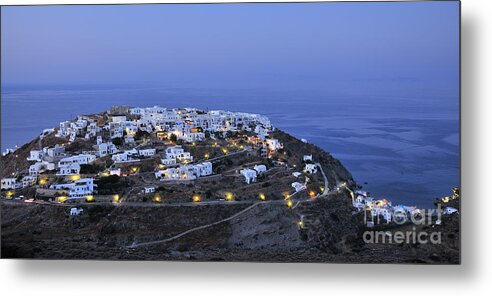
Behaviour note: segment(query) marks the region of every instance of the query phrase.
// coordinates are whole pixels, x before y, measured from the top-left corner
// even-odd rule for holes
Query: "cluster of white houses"
[[[196,164],[183,164],[178,166],[166,168],[167,169],[157,170],[155,173],[155,177],[160,180],[164,181],[169,180],[193,180],[200,177],[208,176],[213,174],[212,166],[212,162],[203,162]]]
[[[406,222],[411,216],[426,215],[436,213],[436,210],[424,210],[420,209],[415,206],[411,206],[399,205],[393,206],[390,200],[384,199],[375,199],[369,196],[367,192],[360,190],[354,191],[352,202],[353,206],[359,211],[365,211],[370,213],[367,222],[370,227],[375,223],[379,223],[381,222],[379,218],[382,217],[386,223],[395,222]],[[446,207],[442,210],[442,214],[452,214],[457,212],[457,209],[450,207]]]
[[[226,138],[229,131],[244,131],[253,132],[262,143],[267,156],[284,146],[276,139],[272,139],[268,135],[272,129],[272,125],[267,117],[257,114],[216,110],[206,112],[195,108],[177,108],[171,109],[156,106],[145,108],[116,107],[117,112],[107,111],[107,119],[103,124],[97,118],[105,118],[101,115],[93,116],[77,116],[76,120],[60,122],[58,129],[48,129],[43,131],[41,138],[52,133],[57,137],[64,138],[73,143],[77,138],[93,141],[93,150],[72,155],[66,151],[64,145],[56,145],[52,147],[42,147],[31,151],[27,159],[30,163],[27,174],[20,177],[5,178],[1,180],[1,189],[16,189],[32,186],[36,184],[41,174],[47,172],[60,176],[70,176],[80,174],[81,166],[93,163],[98,158],[110,156],[114,163],[134,162],[146,158],[156,156],[156,148],[137,149],[135,137],[140,131],[155,134],[158,138],[169,139],[173,138],[180,139],[186,142],[196,142],[204,140],[207,132],[213,140],[217,137]],[[193,163],[194,159],[190,152],[186,152],[181,146],[175,145],[166,148],[161,158],[161,162],[164,169],[156,169],[155,174],[156,178],[162,180],[190,180],[212,174],[212,163],[208,161],[200,163]],[[79,197],[93,193],[94,187],[94,182],[90,177],[65,184],[51,184],[52,189],[63,188],[68,189],[70,197]],[[241,171],[248,183],[256,180],[257,175],[266,172],[266,166],[257,166],[252,169],[246,169]],[[121,138],[126,147],[136,147],[124,150],[119,146],[115,145],[114,138]],[[112,169],[111,174],[121,175],[121,169]],[[5,152],[10,153],[15,150]]]

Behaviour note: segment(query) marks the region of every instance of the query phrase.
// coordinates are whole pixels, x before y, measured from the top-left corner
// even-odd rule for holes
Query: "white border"
[[[420,294],[451,295],[485,294],[492,291],[490,280],[492,272],[492,231],[490,227],[490,184],[492,161],[490,130],[492,123],[492,94],[490,90],[492,41],[491,0],[462,0],[462,189],[463,195],[462,242],[462,266],[370,265],[302,264],[224,263],[133,262],[0,260],[0,289],[2,295],[127,295],[161,294],[174,295],[190,294],[203,295],[315,295],[341,294],[346,295],[381,294],[412,295]],[[96,1],[40,1],[0,0],[1,5],[40,4],[148,3],[174,3],[183,1]],[[187,1],[188,2],[206,3],[211,1]],[[232,0],[226,1],[213,2],[242,2]]]

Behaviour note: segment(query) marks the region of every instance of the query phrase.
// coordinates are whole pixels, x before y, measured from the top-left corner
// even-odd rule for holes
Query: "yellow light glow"
[[[228,153],[228,149],[226,148],[222,148],[222,152],[225,154],[227,154]]]
[[[192,146],[196,146],[196,143],[194,142],[192,142]]]
[[[304,226],[304,225],[303,221],[298,221],[297,223],[300,228],[303,228]]]
[[[113,202],[119,202],[120,198],[118,194],[114,194],[116,195],[113,195]]]
[[[244,149],[244,146],[242,145],[239,146],[240,149]]]
[[[259,195],[259,199],[263,201],[267,200],[266,199],[266,197],[264,193],[260,193]]]
[[[47,180],[45,179],[41,179],[40,181],[39,179],[39,184],[42,185],[43,185],[47,184]]]
[[[290,209],[293,205],[293,202],[290,200],[288,200],[286,204]]]
[[[76,181],[80,179],[81,178],[79,174],[75,174],[75,175],[70,176],[70,180],[72,181]]]
[[[325,188],[322,186],[320,186],[320,191],[323,192],[324,192]]]
[[[203,156],[207,159],[210,157],[209,153],[207,153]]]
[[[233,201],[234,199],[234,194],[231,192],[227,192],[225,195],[226,202],[227,201]]]
[[[93,195],[90,195],[86,196],[85,200],[87,201],[85,202],[93,202],[95,200]]]
[[[66,196],[59,196],[58,198],[58,202],[61,203],[66,202],[64,201],[68,200],[68,197]]]
[[[9,197],[13,196],[14,192],[12,191],[7,191],[6,194],[7,197]]]
[[[109,176],[109,173],[108,172],[104,172],[100,174],[102,175],[101,176],[105,177]]]
[[[284,192],[283,195],[284,199],[288,199],[290,196],[291,195],[287,192]]]
[[[314,198],[316,196],[316,192],[314,191],[310,191],[309,194],[310,198]]]
[[[162,199],[161,198],[159,195],[155,195],[157,196],[154,196],[154,201],[157,202],[161,202]]]
[[[200,202],[201,200],[201,196],[197,194],[193,195],[192,198],[193,202]]]

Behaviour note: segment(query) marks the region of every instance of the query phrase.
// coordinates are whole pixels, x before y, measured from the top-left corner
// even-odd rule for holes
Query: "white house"
[[[68,192],[69,197],[74,198],[84,198],[88,195],[92,195],[96,186],[94,182],[93,178],[85,178],[74,181],[73,183],[61,184],[54,184],[49,187],[52,189],[60,190],[64,189],[69,191]]]
[[[80,172],[81,167],[80,166],[78,163],[71,163],[59,167],[59,173],[58,171],[57,175],[68,175],[79,174]]]
[[[37,162],[30,166],[29,169],[29,174],[32,176],[36,176],[41,173],[47,170],[53,170],[55,169],[55,165],[54,163],[50,163],[45,161],[40,161],[42,162]]]
[[[292,175],[297,178],[301,176],[303,174],[299,172],[293,172]]]
[[[176,168],[169,168],[155,172],[155,175],[157,179],[166,180],[192,180],[196,179],[196,177],[193,173],[192,169],[188,166],[187,165],[183,165]]]
[[[211,175],[213,172],[212,167],[212,163],[210,162],[205,162],[191,166],[194,174],[195,174],[196,177],[199,177]]]
[[[309,174],[313,174],[317,173],[317,166],[314,164],[309,163],[305,165],[304,172]]]
[[[144,193],[154,193],[155,191],[155,187],[145,187],[144,189]]]
[[[175,159],[181,161],[193,162],[193,157],[189,152],[185,152],[184,150],[181,146],[177,145],[177,146],[168,147],[165,152],[166,154],[166,159]]]
[[[124,115],[118,115],[116,116],[111,116],[111,121],[115,123],[121,123],[125,121],[126,121],[126,116]]]
[[[245,178],[246,183],[249,184],[252,182],[256,182],[257,178],[257,172],[254,170],[247,168],[245,169],[240,170],[240,172]]]
[[[201,141],[205,139],[205,134],[202,132],[181,132],[183,133],[178,133],[177,138],[177,139],[181,139],[186,142],[190,143],[191,142],[197,142]]]
[[[27,187],[35,185],[36,183],[37,178],[33,176],[24,176],[22,179],[22,187]]]
[[[276,139],[274,139],[268,138],[270,139],[265,139],[265,142],[267,146],[268,144],[268,149],[272,151],[278,150],[283,148],[283,144],[278,141],[280,140]]]
[[[110,175],[114,175],[121,176],[121,169],[119,168],[111,168],[109,172]]]
[[[125,145],[126,144],[131,144],[135,142],[134,136],[130,135],[128,135],[124,136]]]
[[[79,154],[81,155],[76,155],[64,158],[63,158],[58,162],[58,166],[60,167],[71,164],[75,164],[75,163],[80,165],[83,164],[89,164],[94,161],[96,160],[96,156],[91,154]]]
[[[148,149],[144,149],[138,150],[138,154],[141,156],[148,157],[154,156],[156,152],[156,149],[154,148],[150,149],[150,148]]]
[[[443,214],[448,215],[458,212],[459,211],[455,208],[451,207],[447,207],[443,210]]]
[[[131,149],[133,150],[127,150],[122,153],[119,153],[112,155],[112,160],[117,163],[135,161],[139,161],[138,157],[137,159],[138,153],[139,152],[135,149]]]
[[[31,149],[30,154],[27,158],[28,161],[42,161],[44,154],[42,150],[32,150]]]
[[[170,165],[174,165],[177,164],[176,159],[174,158],[163,158],[165,159],[161,159],[161,163],[168,166]]]
[[[303,157],[303,161],[305,162],[309,161],[313,161],[312,155],[304,155]]]
[[[83,211],[83,209],[81,208],[71,208],[70,211],[70,215],[72,216],[76,215],[80,215]]]
[[[266,173],[267,169],[265,165],[255,165],[253,169],[259,174],[257,175],[260,175]]]
[[[392,213],[386,208],[375,208],[372,215],[377,216],[381,215],[385,219],[386,223],[390,223],[392,220]]]
[[[22,183],[19,182],[18,183],[16,178],[3,178],[1,181],[1,189],[7,190],[12,189],[18,189],[22,187]]]
[[[97,153],[99,157],[103,157],[105,156],[114,154],[119,152],[119,151],[115,145],[111,142],[107,142],[105,143],[101,143],[97,145]]]
[[[304,184],[297,182],[293,182],[291,185],[297,193],[298,192],[307,188],[306,187]]]
[[[65,155],[65,147],[62,146],[58,144],[53,147],[45,147],[43,148],[43,152],[44,156],[47,156],[53,159],[56,158],[61,157]]]

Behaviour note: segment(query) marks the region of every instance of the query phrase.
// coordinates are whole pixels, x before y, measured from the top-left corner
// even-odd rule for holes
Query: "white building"
[[[448,215],[450,215],[457,212],[459,211],[455,208],[451,207],[447,207],[443,210],[443,214]]]
[[[112,160],[117,163],[125,162],[138,161],[139,161],[138,156],[138,151],[135,149],[131,149],[133,150],[127,150],[122,153],[119,153],[112,155]]]
[[[315,164],[311,164],[309,163],[305,165],[304,172],[308,174],[313,174],[317,173],[317,166]]]
[[[7,190],[12,189],[17,189],[22,188],[22,183],[18,182],[17,183],[17,178],[3,178],[1,181],[1,189]]]
[[[121,169],[119,168],[111,168],[109,172],[110,175],[114,175],[121,176]]]
[[[260,175],[266,173],[267,169],[265,165],[255,165],[253,169],[259,174],[257,175]]]
[[[267,146],[268,144],[268,149],[272,151],[275,151],[283,148],[283,144],[280,143],[278,139],[272,139],[268,138],[270,139],[265,139],[265,142]]]
[[[45,147],[43,148],[43,152],[44,156],[46,156],[52,159],[53,160],[56,158],[63,157],[65,154],[65,147],[62,146],[58,144],[53,147]]]
[[[212,163],[210,162],[204,162],[199,164],[193,165],[191,166],[194,174],[195,174],[196,177],[199,177],[211,175],[213,172],[212,167]]]
[[[28,161],[42,161],[44,154],[42,150],[32,150],[31,149],[30,154],[27,158]]]
[[[138,150],[138,154],[141,156],[148,157],[154,156],[156,152],[156,149],[152,148],[148,148],[150,149],[146,149]]]
[[[303,174],[299,172],[293,172],[292,175],[297,178],[301,176]]]
[[[124,140],[125,144],[130,144],[135,143],[135,141],[134,136],[130,135],[126,135],[125,137],[124,135]]]
[[[291,185],[297,193],[298,192],[307,188],[306,187],[304,184],[297,182],[293,182]]]
[[[96,156],[91,154],[79,154],[81,155],[76,155],[64,158],[63,158],[58,162],[58,166],[60,167],[65,166],[71,164],[80,164],[78,165],[85,164],[89,164],[94,161],[96,160]]]
[[[177,145],[177,146],[168,147],[165,152],[166,154],[166,159],[174,159],[178,161],[184,162],[184,161],[188,162],[192,162],[193,161],[193,157],[189,152],[185,152],[183,148],[181,146]]]
[[[50,186],[51,189],[62,190],[68,190],[68,194],[70,198],[84,198],[89,195],[92,195],[96,186],[94,182],[93,178],[85,178],[72,182],[74,183],[60,184],[54,184]]]
[[[186,142],[190,143],[192,142],[196,142],[203,141],[205,138],[205,134],[202,132],[183,132],[177,134],[177,139],[181,139]]]
[[[83,211],[83,209],[81,208],[71,208],[70,210],[70,214],[71,216],[80,215]]]
[[[41,173],[47,170],[53,170],[55,169],[55,165],[54,163],[50,163],[45,161],[40,161],[42,162],[37,162],[30,166],[29,169],[29,174],[32,176],[36,176]]]
[[[111,121],[115,123],[120,123],[125,122],[127,118],[126,117],[125,115],[118,115],[116,116],[111,116]]]
[[[80,172],[81,167],[80,166],[78,163],[71,163],[61,166],[59,166],[59,173],[58,171],[57,175],[70,175],[79,174]]]
[[[254,170],[247,168],[245,169],[240,170],[240,172],[245,178],[246,183],[249,184],[252,182],[256,182],[257,178],[257,172]]]
[[[155,175],[157,179],[166,180],[193,180],[197,177],[193,174],[193,170],[189,166],[185,165],[181,165],[181,166],[174,168],[169,168],[162,170],[156,171]]]
[[[155,187],[145,187],[144,189],[144,193],[148,194],[149,193],[154,193],[155,191]]]
[[[305,162],[309,161],[313,161],[312,155],[304,155],[303,157],[303,161]]]
[[[107,142],[105,143],[101,143],[96,145],[97,153],[98,156],[101,157],[114,154],[119,152],[118,148],[111,142]]]
[[[36,183],[37,178],[33,176],[24,176],[22,179],[22,187],[29,187],[35,185]]]

